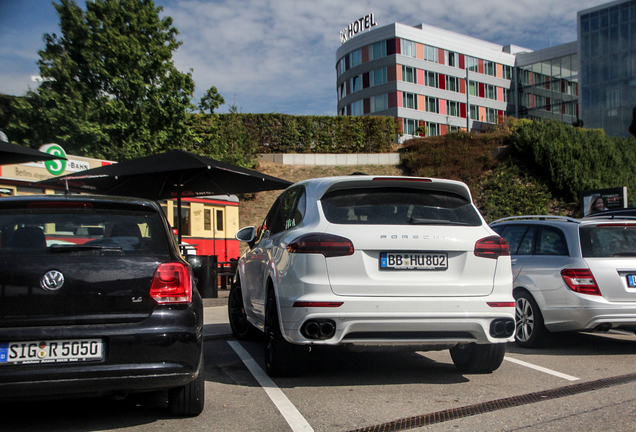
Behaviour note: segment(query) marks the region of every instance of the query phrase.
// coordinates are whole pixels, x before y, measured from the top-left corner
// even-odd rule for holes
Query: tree
[[[217,87],[213,86],[209,89],[208,89],[204,96],[202,97],[198,106],[202,115],[208,109],[212,115],[215,109],[218,109],[220,105],[225,104],[224,98],[219,94],[218,95]]]
[[[636,137],[636,107],[634,107],[632,111],[632,121],[629,127],[629,133],[634,137]]]
[[[72,0],[60,0],[61,4],[53,3],[60,17],[61,36],[44,34],[45,49],[39,52],[39,65],[42,82],[39,88],[27,92],[26,96],[13,103],[14,118],[7,128],[18,143],[36,145],[48,142],[59,142],[69,153],[118,160],[129,159],[172,148],[181,148],[181,143],[188,140],[188,130],[184,123],[188,112],[195,107],[191,103],[195,85],[190,72],[184,74],[177,70],[172,60],[172,54],[182,43],[176,40],[178,33],[170,17],[159,18],[162,7],[155,7],[153,0],[95,0],[86,2],[85,12]]]

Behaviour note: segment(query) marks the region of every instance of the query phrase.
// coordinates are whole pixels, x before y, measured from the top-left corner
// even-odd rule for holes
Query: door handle
[[[515,265],[517,263],[517,259],[512,259],[511,262],[512,265]]]

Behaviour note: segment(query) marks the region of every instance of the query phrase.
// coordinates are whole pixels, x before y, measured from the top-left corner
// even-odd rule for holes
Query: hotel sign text
[[[365,30],[368,30],[377,25],[374,18],[374,14],[371,13],[355,21],[345,28],[340,32],[340,45],[344,44],[347,40],[351,38],[357,34]]]

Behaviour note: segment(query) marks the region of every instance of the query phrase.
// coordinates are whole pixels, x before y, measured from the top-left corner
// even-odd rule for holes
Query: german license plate
[[[382,252],[380,255],[380,270],[447,270],[448,266],[448,260],[447,253],[443,252],[401,252],[397,253],[389,252]]]
[[[628,287],[633,288],[635,288],[636,286],[636,275],[630,274],[628,276],[627,274],[627,279]]]
[[[13,364],[61,363],[66,363],[92,361],[100,361],[103,357],[103,343],[101,339],[83,339],[79,340],[58,340],[42,341],[8,342],[0,343],[0,365]]]

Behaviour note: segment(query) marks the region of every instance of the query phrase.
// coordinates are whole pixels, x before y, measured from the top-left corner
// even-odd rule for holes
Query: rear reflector
[[[305,302],[299,301],[301,302],[294,302],[293,307],[339,307],[344,303],[342,302]]]
[[[500,256],[509,256],[510,254],[508,243],[502,238],[498,236],[491,236],[479,240],[476,242],[474,252],[475,256],[480,257],[487,258],[496,259]]]
[[[335,235],[320,233],[309,233],[301,236],[292,241],[287,247],[287,252],[292,253],[321,254],[327,257],[335,257],[353,255],[354,249],[352,242],[348,239]]]
[[[515,307],[515,302],[487,302],[488,306],[493,307]]]
[[[153,277],[150,290],[150,296],[158,303],[164,304],[189,303],[192,297],[192,290],[190,274],[187,265],[177,262],[175,263],[163,263],[158,266]]]
[[[568,288],[577,293],[602,296],[602,295],[593,275],[589,269],[563,269],[561,272],[562,277]]]

